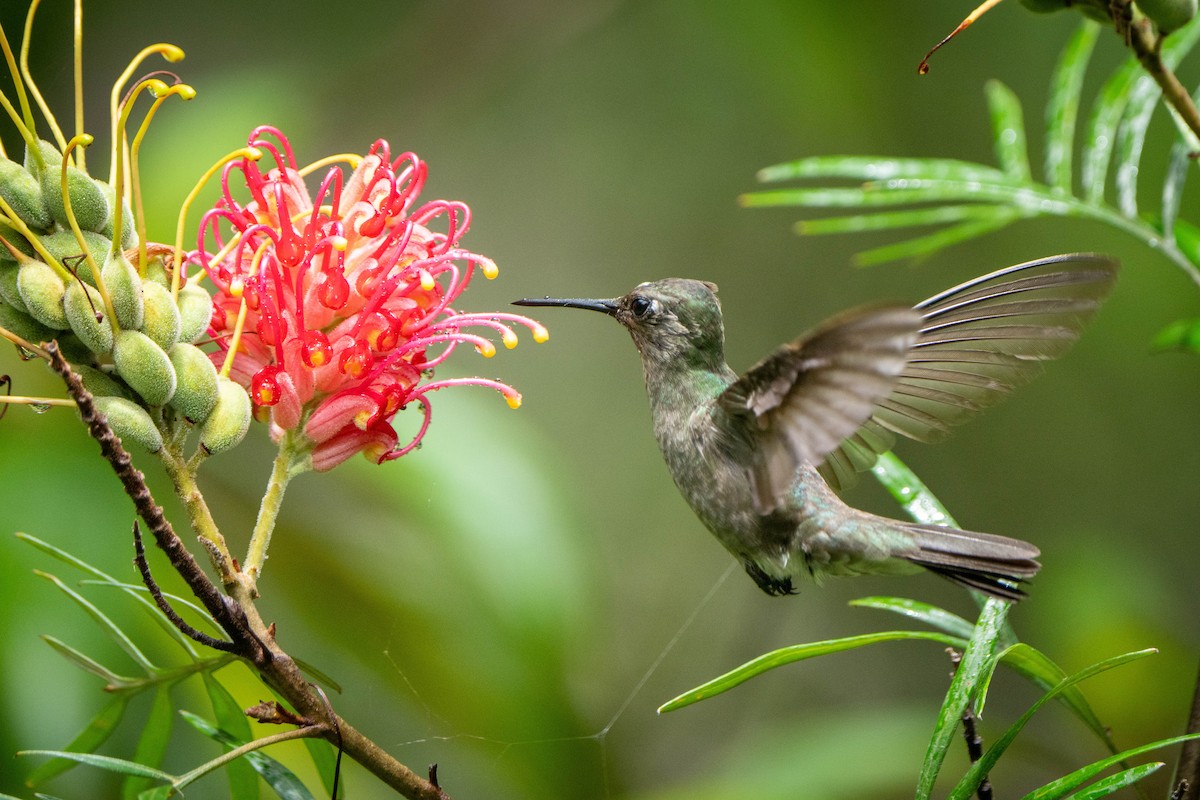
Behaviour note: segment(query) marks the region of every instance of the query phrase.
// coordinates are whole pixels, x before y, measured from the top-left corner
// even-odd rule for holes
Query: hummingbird
[[[1058,357],[1070,347],[1112,287],[1118,263],[1100,254],[1081,253],[1053,256],[1004,268],[958,285],[911,307],[884,304],[841,313],[780,347],[739,376],[725,362],[723,320],[715,283],[675,277],[641,284],[613,299],[525,298],[513,304],[588,309],[611,316],[629,331],[642,363],[655,437],[675,484],[702,523],[739,562],[757,585],[769,595],[793,595],[796,578],[913,573],[926,569],[956,583],[1013,602],[1026,596],[1021,586],[1040,570],[1038,547],[1021,539],[887,518],[850,507],[837,495],[894,445],[897,435],[928,442],[940,440],[955,426],[1038,374],[1044,361]]]

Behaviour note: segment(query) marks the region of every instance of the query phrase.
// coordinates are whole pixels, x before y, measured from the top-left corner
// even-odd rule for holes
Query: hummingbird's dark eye
[[[630,307],[631,311],[635,317],[641,319],[646,317],[651,311],[655,305],[653,301],[643,296],[635,296],[630,303]]]

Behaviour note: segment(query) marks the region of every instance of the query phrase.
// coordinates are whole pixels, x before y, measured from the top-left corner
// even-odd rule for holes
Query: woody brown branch
[[[54,341],[44,347],[51,367],[63,380],[90,434],[94,438],[157,544],[195,595],[230,638],[233,652],[251,663],[265,683],[287,700],[300,716],[312,720],[323,728],[322,736],[367,769],[384,783],[410,800],[451,800],[442,788],[420,776],[398,761],[330,709],[304,677],[292,658],[277,645],[272,628],[263,623],[250,597],[242,597],[244,586],[235,582],[233,598],[222,594],[186,548],[152,495],[141,472],[133,467],[131,457],[96,407],[91,396],[63,356]]]

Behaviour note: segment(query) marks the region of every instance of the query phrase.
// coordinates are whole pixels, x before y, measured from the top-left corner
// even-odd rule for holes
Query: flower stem
[[[253,594],[257,594],[254,586],[264,566],[270,541],[278,516],[286,488],[295,471],[293,468],[294,456],[292,436],[289,431],[282,438],[269,481],[261,503],[257,520],[249,545],[243,568],[244,573],[250,582]]]
[[[187,511],[192,528],[209,554],[210,559],[220,574],[223,584],[227,587],[237,582],[233,559],[191,471],[179,452],[169,446],[164,446],[159,455],[180,499]]]

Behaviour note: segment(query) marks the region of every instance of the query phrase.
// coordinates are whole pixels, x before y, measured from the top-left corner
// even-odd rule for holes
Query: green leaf
[[[801,235],[819,235],[835,233],[854,233],[994,218],[998,210],[1008,212],[1004,207],[980,204],[965,204],[882,212],[859,215],[851,215],[799,221],[795,224],[795,231]]]
[[[1183,187],[1191,166],[1191,148],[1180,141],[1172,147],[1170,159],[1163,185],[1161,219],[1161,226],[1164,238],[1168,243],[1174,239],[1174,229],[1182,200]]]
[[[1097,22],[1085,20],[1075,31],[1062,53],[1053,75],[1046,112],[1046,132],[1044,170],[1046,183],[1068,192],[1072,189],[1072,156],[1083,78],[1101,28]]]
[[[967,643],[937,718],[920,772],[915,796],[916,800],[926,800],[930,797],[939,772],[964,711],[975,692],[981,675],[988,666],[1010,606],[1008,602],[990,597],[984,605],[974,629],[973,636]]]
[[[1060,685],[1067,677],[1065,671],[1045,654],[1027,644],[1022,643],[1011,647],[1006,651],[1004,664],[1033,683],[1044,691],[1048,691]],[[1116,746],[1107,727],[1101,722],[1080,690],[1073,685],[1059,690],[1058,699],[1104,742],[1111,752],[1116,752]]]
[[[872,470],[872,474],[915,521],[925,524],[959,526],[946,508],[920,479],[897,457],[890,451],[879,456]]]
[[[1199,732],[1157,741],[1130,749],[1085,766],[1026,795],[1022,800],[1062,800],[1067,794],[1119,762],[1154,750],[1173,746],[1183,742],[1200,738]]]
[[[873,596],[854,600],[848,604],[852,606],[890,611],[921,622],[965,640],[970,638],[974,630],[973,623],[957,615],[935,606],[922,602],[906,598]]]
[[[315,682],[324,685],[335,692],[340,694],[343,690],[339,683],[326,673],[308,662],[295,657],[294,661],[301,670]]]
[[[1140,65],[1134,57],[1125,60],[1104,84],[1091,112],[1085,139],[1086,144],[1082,158],[1082,179],[1084,198],[1090,204],[1097,205],[1103,203],[1107,173],[1118,126],[1123,114],[1130,90],[1135,80],[1142,74]]]
[[[54,637],[42,634],[41,638],[56,651],[83,670],[99,677],[111,686],[118,686],[125,683],[130,683],[134,679],[118,675],[90,657]]]
[[[1003,172],[1021,183],[1029,183],[1032,179],[1027,149],[1027,140],[1020,101],[1012,90],[999,81],[992,79],[985,84],[985,93],[991,117],[995,154]]]
[[[18,532],[15,536],[40,550],[65,563],[95,577],[98,585],[116,586],[123,589],[142,604],[152,615],[160,626],[183,647],[190,657],[195,657],[195,651],[190,640],[176,628],[161,612],[154,604],[141,594],[148,594],[148,590],[143,587],[120,582],[106,573],[63,550],[28,534]],[[181,599],[171,595],[166,595],[178,603]],[[83,581],[84,584],[93,584],[93,581]],[[206,619],[208,615],[201,611]]]
[[[1022,215],[1014,210],[992,206],[994,212],[989,219],[963,223],[937,231],[927,235],[857,253],[855,261],[862,266],[869,266],[892,261],[921,257],[937,252],[953,244],[969,240],[1005,227]]]
[[[135,762],[151,767],[159,767],[165,755],[170,738],[174,717],[174,713],[169,684],[161,683],[156,690],[150,710],[141,732],[133,758]],[[128,800],[132,800],[148,788],[148,778],[131,776],[122,783],[122,796]]]
[[[39,570],[34,570],[35,574],[52,582],[80,606],[92,619],[96,621],[123,651],[149,674],[153,674],[158,669],[140,650],[118,625],[91,603],[76,592],[65,585],[60,579],[53,575]]]
[[[1089,787],[1071,796],[1070,800],[1097,800],[1129,786],[1141,780],[1164,766],[1164,762],[1153,762],[1116,773],[1101,780]]]
[[[1173,322],[1157,334],[1153,342],[1154,348],[1158,350],[1173,350],[1178,349],[1200,354],[1200,319],[1186,319]]]
[[[313,800],[312,795],[298,778],[279,762],[262,752],[251,751],[242,756],[253,768],[283,800]],[[197,715],[181,710],[180,715],[190,724],[198,730],[216,741],[233,748],[239,747],[247,743],[218,728]],[[199,770],[195,770],[197,779],[203,773]]]
[[[16,753],[20,756],[31,756],[41,755],[57,758],[67,759],[121,774],[142,776],[166,782],[175,781],[175,776],[157,769],[126,760],[97,754],[50,750],[26,750]]]
[[[964,647],[966,640],[937,633],[918,631],[889,631],[785,647],[760,656],[733,670],[703,684],[668,701],[659,707],[658,713],[666,713],[725,692],[762,673],[789,663],[888,641],[922,640],[935,642],[954,647]]]
[[[1048,701],[1055,698],[1060,692],[1081,681],[1108,670],[1157,652],[1153,648],[1119,655],[1094,664],[1065,679],[1035,702],[1016,722],[1011,725],[983,755],[979,760],[973,763],[949,797],[949,800],[967,800],[975,791],[982,780],[991,770],[1000,757],[1036,712]],[[1132,755],[1130,750],[1125,756]]]
[[[929,159],[861,156],[816,156],[766,167],[758,172],[757,179],[763,183],[797,179],[838,178],[865,181],[884,181],[920,177],[973,181],[1003,182],[1009,179],[1003,172],[992,167],[959,160],[934,158]]]
[[[332,793],[334,776],[338,768],[337,763],[337,753],[335,747],[325,739],[305,738],[303,742],[327,792]],[[338,800],[344,800],[345,794],[345,780],[339,784]]]
[[[127,693],[118,693],[87,724],[64,749],[71,752],[91,753],[98,749],[111,735],[123,717],[131,695]],[[76,766],[78,762],[65,759],[52,759],[34,768],[26,778],[26,784],[33,789]]]
[[[203,673],[202,677],[207,691],[217,727],[229,734],[232,738],[243,741],[249,741],[253,736],[249,722],[242,708],[215,676],[209,673]],[[248,761],[239,759],[227,765],[226,771],[229,784],[231,800],[256,800],[259,795],[258,778]]]

